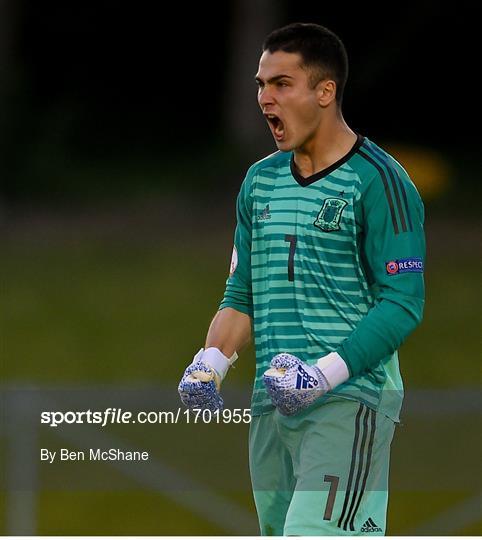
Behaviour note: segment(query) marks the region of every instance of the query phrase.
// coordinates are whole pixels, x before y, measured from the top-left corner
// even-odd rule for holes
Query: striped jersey
[[[283,352],[294,354],[310,365],[334,350],[346,361],[351,378],[320,398],[320,404],[333,397],[356,400],[398,422],[403,395],[403,386],[399,368],[397,349],[422,318],[424,295],[423,273],[425,250],[423,227],[424,213],[422,201],[407,173],[397,161],[373,142],[359,135],[357,141],[348,154],[328,168],[307,178],[301,177],[296,168],[292,152],[277,152],[254,164],[248,171],[237,198],[237,222],[231,268],[220,309],[231,307],[252,317],[256,354],[256,374],[252,399],[252,415],[259,415],[274,410],[261,378],[276,354]]]

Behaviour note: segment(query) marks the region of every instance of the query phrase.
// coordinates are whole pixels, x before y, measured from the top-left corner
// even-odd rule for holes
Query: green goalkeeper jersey
[[[259,415],[274,410],[261,378],[276,353],[289,352],[311,365],[330,352],[336,351],[346,362],[351,378],[321,398],[319,404],[333,396],[360,401],[398,422],[403,395],[403,386],[399,368],[397,350],[422,317],[424,298],[423,274],[425,247],[423,228],[424,212],[420,196],[406,172],[396,160],[370,140],[359,135],[357,141],[348,154],[330,167],[307,178],[301,177],[295,167],[292,152],[277,152],[254,164],[248,171],[237,200],[237,222],[231,268],[220,309],[230,307],[252,316],[256,354],[256,375],[252,400],[252,415]]]

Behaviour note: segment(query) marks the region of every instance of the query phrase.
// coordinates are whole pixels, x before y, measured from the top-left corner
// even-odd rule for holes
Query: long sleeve
[[[389,193],[390,187],[378,174],[362,186],[357,216],[360,226],[360,255],[368,282],[376,298],[375,303],[348,338],[336,350],[347,364],[352,377],[376,366],[381,360],[395,352],[422,320],[424,301],[424,286],[423,273],[425,254],[425,242],[423,229],[424,213],[423,204],[415,187],[404,170],[398,166],[389,171],[397,188],[397,193]]]
[[[251,250],[252,228],[252,208],[253,204],[251,195],[252,175],[253,177],[252,168],[248,171],[237,198],[236,211],[237,223],[234,238],[234,244],[230,268],[230,273],[226,283],[224,297],[220,305],[220,309],[229,307],[253,317],[253,306],[251,282]]]

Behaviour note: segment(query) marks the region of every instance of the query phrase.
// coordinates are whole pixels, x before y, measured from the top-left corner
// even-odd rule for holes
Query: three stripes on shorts
[[[376,426],[376,412],[362,403],[360,403],[355,422],[355,433],[352,451],[352,457],[346,492],[341,515],[337,525],[344,530],[355,531],[354,523],[355,517],[360,505],[363,494],[365,490],[370,467]]]

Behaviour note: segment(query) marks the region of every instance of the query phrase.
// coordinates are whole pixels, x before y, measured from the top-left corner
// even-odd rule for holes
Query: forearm
[[[251,318],[247,315],[232,308],[227,307],[217,312],[211,323],[206,339],[205,348],[214,347],[218,348],[225,356],[229,358],[236,352],[238,352],[250,342],[251,338]]]
[[[251,320],[249,316],[229,307],[218,311],[210,326],[205,345],[195,356],[192,363],[187,367],[179,384],[178,390],[183,403],[190,409],[207,409],[214,411],[223,409],[223,400],[220,394],[220,387],[229,369],[237,358],[237,353],[249,342],[251,335]]]

